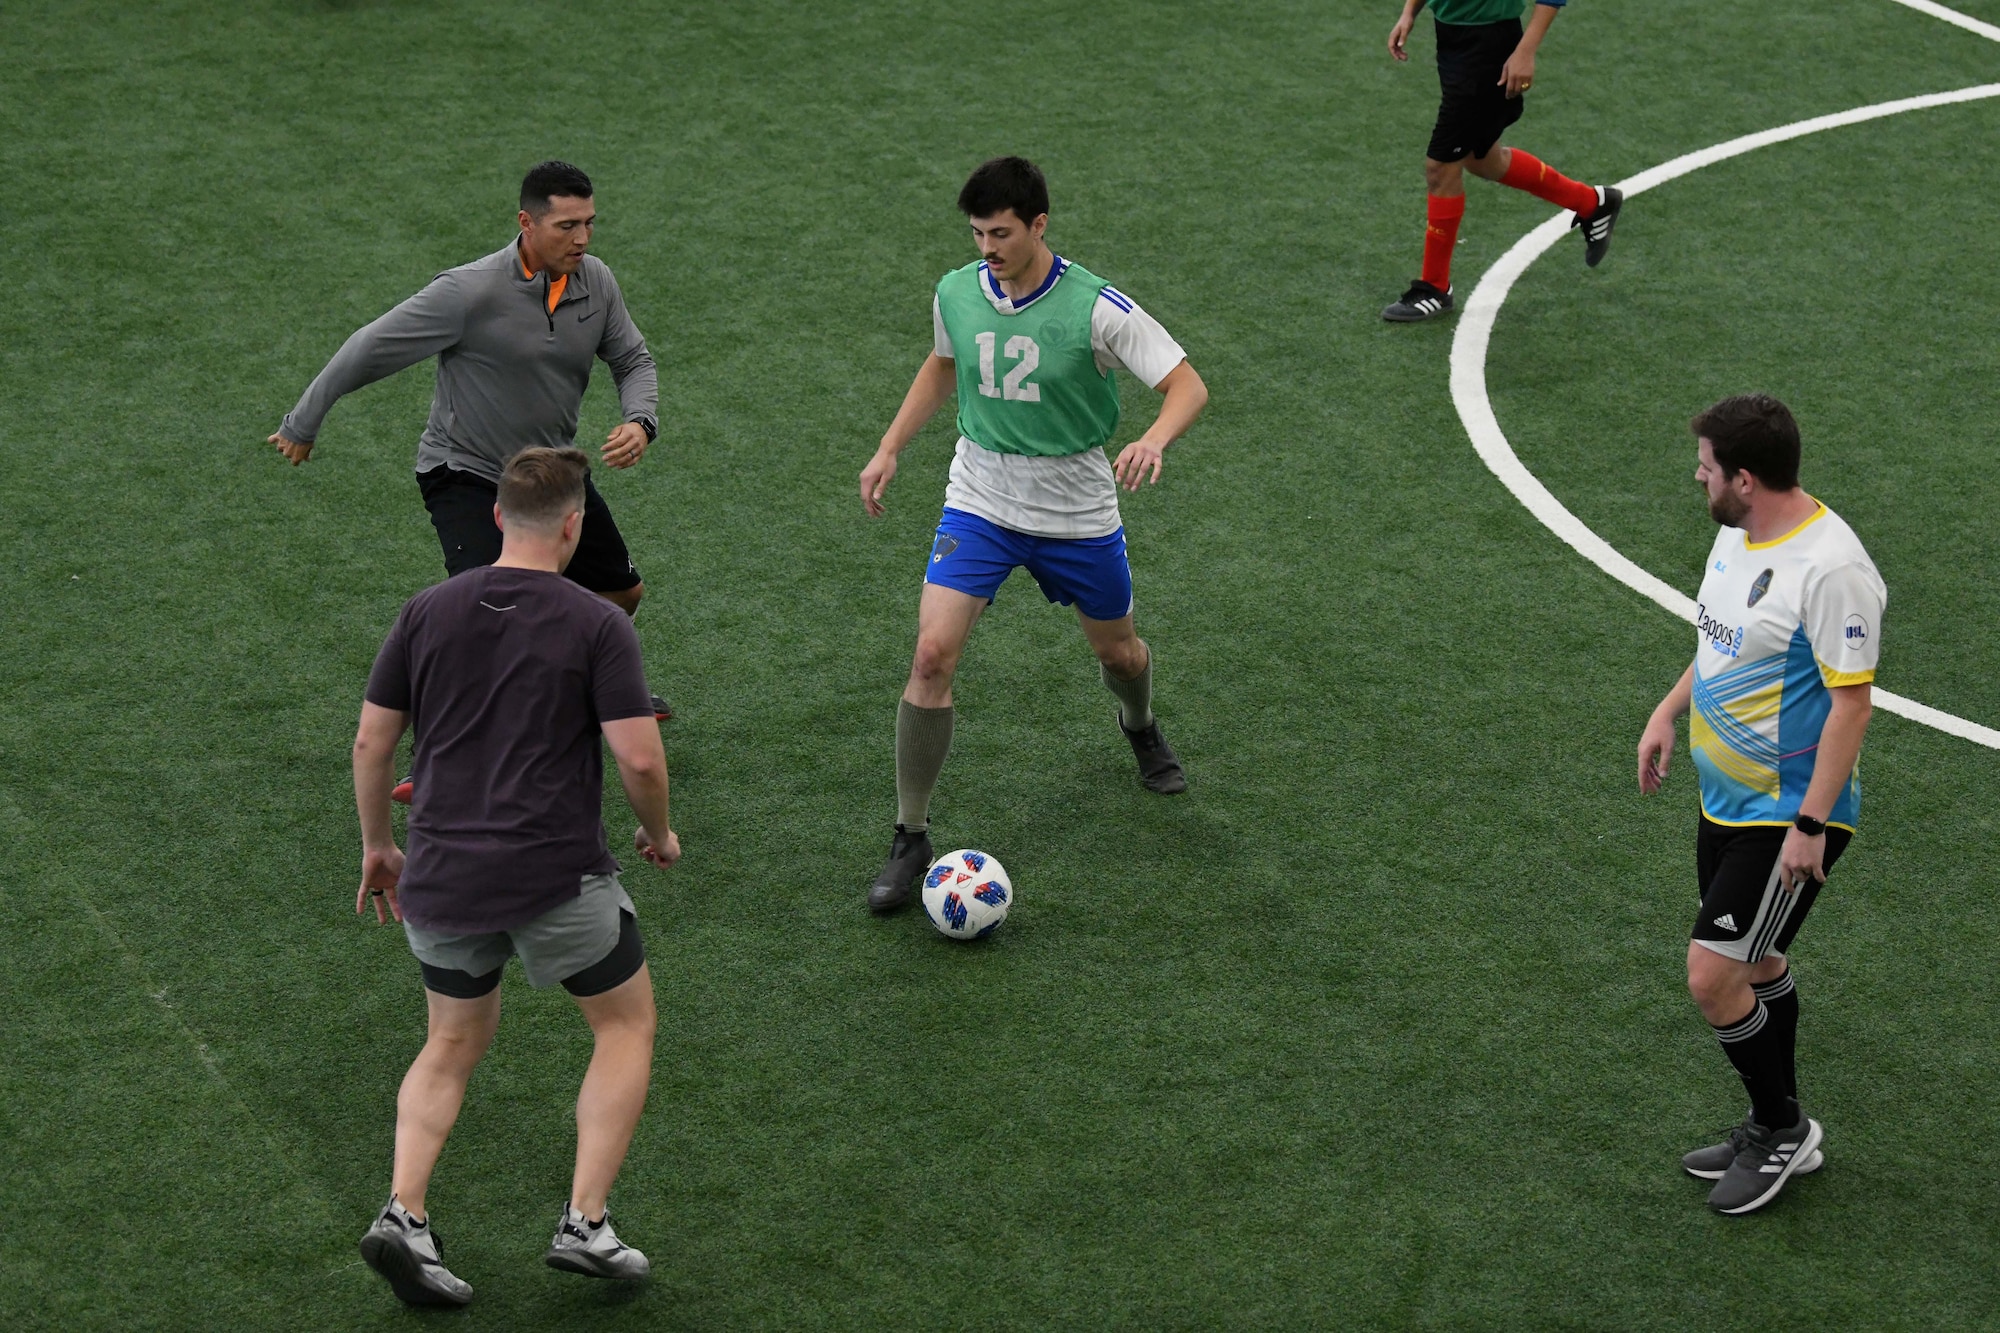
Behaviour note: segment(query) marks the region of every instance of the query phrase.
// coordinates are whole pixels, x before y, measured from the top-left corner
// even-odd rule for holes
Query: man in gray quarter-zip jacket
[[[417,452],[417,481],[441,543],[448,574],[492,563],[500,554],[501,534],[493,519],[498,482],[507,460],[525,447],[571,447],[594,358],[607,363],[618,388],[623,423],[609,433],[601,457],[612,469],[634,466],[658,433],[658,373],[609,267],[587,252],[595,220],[592,184],[583,171],[563,162],[544,162],[529,171],[521,189],[518,236],[492,255],[441,273],[419,292],[350,336],[269,439],[295,466],[308,460],[328,411],[340,397],[434,355],[437,359],[437,388]],[[644,586],[602,495],[588,482],[582,539],[565,575],[633,614]]]

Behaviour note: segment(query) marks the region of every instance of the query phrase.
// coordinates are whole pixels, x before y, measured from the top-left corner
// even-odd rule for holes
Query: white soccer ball
[[[923,903],[931,921],[941,933],[953,939],[972,940],[991,934],[1005,920],[1015,894],[1008,875],[996,858],[977,850],[959,849],[937,859],[923,878]]]

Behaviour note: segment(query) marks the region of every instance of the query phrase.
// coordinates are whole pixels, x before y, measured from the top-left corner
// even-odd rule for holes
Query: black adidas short
[[[1773,953],[1786,952],[1824,885],[1810,881],[1795,893],[1786,892],[1778,883],[1778,860],[1789,826],[1729,826],[1702,816],[1697,836],[1697,865],[1701,903],[1690,938],[1730,958],[1754,963]],[[1853,835],[1846,829],[1828,827],[1822,868],[1829,874]]]
[[[1519,18],[1495,23],[1467,25],[1436,23],[1436,50],[1442,98],[1427,155],[1434,162],[1457,162],[1468,156],[1483,157],[1497,144],[1503,132],[1523,115],[1525,97],[1507,97],[1500,83],[1503,68],[1521,40],[1523,29]]]
[[[416,475],[420,490],[441,544],[448,576],[496,562],[501,552],[502,535],[492,519],[498,484],[476,475],[441,466]],[[579,546],[565,572],[566,578],[595,593],[618,592],[634,587],[642,581],[606,502],[587,477],[584,519]]]

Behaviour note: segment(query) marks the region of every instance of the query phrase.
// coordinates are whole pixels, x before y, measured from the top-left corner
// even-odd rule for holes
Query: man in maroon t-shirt
[[[361,1243],[362,1256],[411,1304],[464,1305],[472,1289],[446,1269],[424,1205],[429,1179],[459,1110],[469,1078],[498,1027],[501,970],[515,954],[535,987],[559,982],[574,995],[593,1030],[596,1048],[577,1103],[578,1143],[572,1190],[545,1260],[551,1267],[598,1277],[640,1279],[649,1272],[645,1255],[619,1241],[609,1222],[606,1200],[643,1107],[650,1076],[656,1010],[633,904],[620,883],[603,824],[601,736],[612,752],[638,826],[633,843],[641,857],[664,868],[681,852],[668,822],[667,767],[634,628],[619,608],[561,576],[581,537],[589,461],[575,449],[530,448],[513,456],[500,479],[495,514],[504,535],[500,559],[422,591],[403,608],[370,673],[354,753],[354,780],[363,838],[363,876],[355,907],[402,923],[428,992],[429,1034],[399,1093],[392,1195]],[[395,748],[407,724],[415,727],[415,797],[408,820],[408,856],[394,842],[390,802]]]

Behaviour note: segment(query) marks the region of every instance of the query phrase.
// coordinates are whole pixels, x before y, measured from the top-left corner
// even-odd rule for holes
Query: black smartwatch
[[[652,420],[645,418],[639,418],[632,424],[639,424],[645,432],[649,443],[656,442],[658,434],[658,427]]]
[[[1801,813],[1793,821],[1795,829],[1810,837],[1816,837],[1824,834],[1827,826],[1824,822]]]

